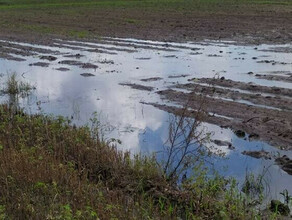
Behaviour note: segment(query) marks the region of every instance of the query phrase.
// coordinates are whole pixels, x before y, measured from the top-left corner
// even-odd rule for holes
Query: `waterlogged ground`
[[[92,117],[97,117],[101,123],[101,128],[106,138],[115,138],[120,140],[119,147],[134,152],[152,153],[163,149],[163,145],[167,139],[170,113],[175,113],[191,96],[194,100],[199,93],[210,99],[207,108],[209,115],[201,127],[206,133],[211,133],[211,142],[206,146],[217,154],[223,153],[226,157],[213,156],[209,158],[210,164],[225,175],[234,176],[242,183],[247,173],[264,174],[270,198],[280,197],[279,193],[285,189],[292,193],[292,176],[275,163],[275,159],[285,155],[292,158],[291,148],[292,144],[291,131],[292,91],[292,45],[264,45],[256,46],[236,45],[232,42],[171,43],[124,39],[104,38],[99,40],[89,42],[67,41],[57,39],[45,45],[32,45],[27,43],[0,41],[0,68],[2,89],[9,74],[16,73],[18,79],[33,84],[36,88],[29,97],[19,99],[20,104],[29,113],[41,113],[68,116],[77,125],[88,123]],[[251,151],[263,151],[268,153],[260,153],[261,158],[255,158],[256,154],[249,156]],[[2,94],[1,101],[9,101],[9,96]],[[236,135],[234,131],[245,131],[244,135]],[[249,125],[243,126],[243,121]],[[260,119],[265,121],[255,121]]]

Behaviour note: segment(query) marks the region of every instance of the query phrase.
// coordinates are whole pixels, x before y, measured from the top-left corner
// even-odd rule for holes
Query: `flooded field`
[[[102,131],[106,138],[115,138],[121,141],[117,143],[120,148],[136,153],[142,152],[148,154],[160,151],[168,137],[169,114],[177,113],[188,100],[190,115],[199,107],[201,96],[205,97],[205,107],[208,114],[200,128],[206,133],[211,133],[210,142],[205,146],[216,154],[209,158],[210,166],[214,166],[222,174],[236,177],[241,184],[247,173],[263,174],[269,189],[269,197],[280,198],[279,193],[286,189],[292,194],[292,162],[283,155],[292,158],[292,45],[264,45],[256,46],[236,45],[232,42],[172,43],[159,42],[130,39],[105,38],[95,41],[87,42],[56,40],[45,45],[35,45],[18,42],[0,41],[0,68],[2,88],[10,74],[16,73],[18,78],[36,87],[30,96],[18,99],[21,106],[29,113],[41,113],[68,116],[76,126],[88,123],[93,116],[100,120]],[[9,95],[1,95],[1,102],[9,101]],[[218,155],[225,154],[224,158]]]

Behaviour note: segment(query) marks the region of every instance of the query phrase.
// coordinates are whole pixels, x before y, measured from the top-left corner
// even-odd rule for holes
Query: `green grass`
[[[34,90],[35,88],[35,87],[26,82],[21,81],[17,79],[17,75],[14,73],[10,74],[12,75],[8,75],[8,77],[4,90],[2,91],[5,95],[6,94],[17,96],[16,95],[26,96],[30,94],[31,90]]]
[[[199,159],[195,164],[189,160],[188,164],[192,164],[193,174],[188,177],[181,184],[177,180],[177,176],[169,177],[168,172],[164,170],[164,163],[153,156],[132,155],[128,152],[124,152],[117,149],[113,140],[105,141],[100,134],[98,118],[94,116],[86,126],[78,127],[71,124],[70,120],[61,116],[57,117],[42,115],[29,115],[23,112],[16,103],[0,104],[0,219],[122,219],[261,219],[261,213],[253,206],[255,193],[251,190],[244,194],[240,192],[237,182],[231,178],[225,178],[209,170]],[[22,91],[30,91],[32,86],[17,79],[15,73],[8,77],[4,94],[17,95]],[[248,190],[262,185],[254,182],[254,176],[248,179]],[[276,218],[277,213],[270,216]],[[260,203],[261,199],[255,198]]]
[[[0,219],[179,219],[260,219],[260,214],[253,208],[248,205],[248,199],[239,192],[235,181],[225,179],[215,174],[210,177],[202,164],[195,167],[194,174],[181,185],[175,183],[167,179],[154,157],[132,156],[127,152],[122,152],[116,149],[114,145],[100,140],[98,130],[93,126],[77,127],[70,125],[69,121],[62,117],[53,117],[41,115],[28,115],[8,105],[0,105]]]

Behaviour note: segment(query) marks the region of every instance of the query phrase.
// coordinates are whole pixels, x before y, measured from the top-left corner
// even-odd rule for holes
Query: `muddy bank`
[[[33,52],[30,50],[24,50],[16,47],[2,46],[1,44],[0,48],[1,54],[6,54],[6,55],[10,54],[22,56],[32,56],[37,55],[37,53]],[[3,58],[5,58],[4,55]]]
[[[242,154],[245,155],[258,159],[262,158],[267,160],[271,160],[272,158],[271,154],[268,152],[262,150],[260,151],[243,151]]]
[[[119,83],[119,85],[123,86],[127,86],[132,88],[133,89],[142,90],[149,91],[153,91],[154,89],[154,87],[141,85],[132,83]]]
[[[260,74],[256,74],[255,77],[259,79],[264,79],[274,81],[281,81],[285,82],[292,83],[292,75],[272,75]]]
[[[36,66],[43,67],[47,67],[51,64],[44,62],[35,62],[37,63],[32,63],[28,65],[31,66]]]
[[[190,83],[186,84],[179,84],[169,87],[174,88],[184,89],[193,92],[206,95],[211,96],[215,98],[221,98],[228,99],[232,101],[242,102],[243,100],[248,101],[246,104],[255,105],[259,107],[265,107],[267,108],[272,107],[272,108],[288,110],[292,111],[292,99],[284,96],[278,96],[280,95],[275,96],[267,95],[262,94],[262,92],[254,93],[246,93],[226,88],[217,87],[205,85],[202,85],[194,83]],[[259,92],[263,88],[259,86]]]
[[[203,83],[207,84],[211,86],[219,86],[234,89],[238,89],[252,92],[263,93],[268,93],[274,95],[280,95],[285,96],[292,97],[292,89],[283,88],[275,87],[262,86],[251,83],[247,83],[234,81],[232,80],[226,79],[222,77],[218,79],[216,78],[194,78],[188,81],[190,81],[196,83]]]
[[[91,50],[97,49],[100,50],[100,49],[105,50],[112,51],[112,50],[116,51],[120,51],[132,53],[136,52],[136,50],[132,49],[128,49],[113,47],[109,47],[103,46],[101,45],[106,43],[102,41],[95,41],[100,44],[102,44],[98,46],[86,43],[83,43],[75,41],[65,41],[67,42],[60,41],[56,41],[59,42],[62,44],[65,43],[67,45],[80,47],[82,49],[91,48]]]
[[[231,142],[219,140],[217,139],[213,140],[210,140],[210,141],[218,146],[228,147],[228,149],[232,150],[236,149],[235,148],[232,144]]]
[[[184,78],[190,76],[187,74],[182,74],[180,75],[172,75],[167,77],[171,79],[180,78]]]
[[[292,158],[291,160],[288,156],[284,155],[285,156],[280,157],[275,160],[276,164],[277,164],[286,172],[291,175],[292,175]]]
[[[96,76],[94,74],[90,73],[84,73],[80,74],[81,76],[86,77],[91,77]]]
[[[63,61],[59,61],[58,64],[70,65],[75,66],[80,66],[81,68],[88,69],[97,69],[98,67],[97,65],[90,63],[83,63],[79,61],[75,60],[61,60]]]
[[[290,175],[292,175],[292,160],[286,155],[280,156],[276,156],[269,152],[262,150],[260,151],[243,151],[242,154],[245,155],[258,159],[272,160],[273,159],[276,165],[278,165],[282,170],[286,172]]]
[[[162,80],[162,78],[160,77],[152,77],[150,78],[146,78],[140,80],[143,82],[149,82]]]
[[[97,36],[126,37],[152,40],[169,41],[192,41],[208,39],[217,40],[234,40],[240,42],[257,43],[276,43],[291,42],[292,27],[291,4],[281,4],[282,2],[263,3],[259,2],[252,3],[234,2],[207,2],[193,1],[181,2],[177,5],[173,2],[168,3],[160,2],[147,4],[142,2],[142,6],[135,4],[129,7],[91,7],[90,5],[81,7],[71,5],[69,11],[67,6],[58,6],[62,13],[56,13],[49,8],[41,8],[41,14],[35,12],[35,7],[23,9],[6,10],[2,10],[0,16],[2,22],[1,27],[0,37],[10,37],[21,40],[26,39],[30,41],[43,41],[46,36],[55,34],[59,37],[69,38],[70,34],[76,32],[76,39],[79,33],[85,33],[86,37]]]
[[[26,56],[32,56],[38,54],[36,53],[48,54],[53,55],[51,54],[57,55],[61,53],[58,51],[47,49],[35,47],[32,47],[28,45],[21,44],[4,41],[3,42],[1,38],[0,42],[0,46],[1,52],[9,53],[17,55]]]
[[[41,56],[40,59],[44,60],[53,61],[57,60],[57,57],[52,56],[48,55],[49,56]]]
[[[17,61],[22,62],[20,61],[24,61],[27,59],[12,56],[12,55],[5,53],[0,52],[0,58],[8,60]]]
[[[65,48],[74,50],[90,52],[98,53],[103,54],[115,55],[118,53],[107,50],[106,50],[95,48],[90,48],[75,46],[70,45],[66,44],[67,42],[62,43],[58,41],[58,43],[50,40],[46,42],[47,45],[52,46],[58,47],[61,48]],[[72,56],[68,55],[67,57],[71,57],[80,58],[80,56]]]
[[[61,67],[60,68],[56,68],[56,70],[63,72],[69,71],[70,69],[69,68]]]
[[[277,52],[286,53],[292,53],[292,47],[286,46],[288,47],[271,47],[268,49],[261,50],[259,51],[268,52],[272,52],[279,53]]]
[[[234,130],[241,130],[250,135],[249,137],[244,135],[245,138],[259,139],[279,148],[288,150],[292,149],[292,115],[290,111],[281,110],[283,111],[272,109],[259,107],[245,104],[206,96],[203,94],[198,94],[193,92],[187,93],[170,89],[158,92],[163,100],[183,106],[185,106],[188,102],[188,113],[190,117],[195,117],[196,109],[204,109],[204,114],[200,119],[206,122],[224,127],[228,127]],[[176,114],[180,112],[182,108],[162,104],[152,103],[147,103],[164,110]]]

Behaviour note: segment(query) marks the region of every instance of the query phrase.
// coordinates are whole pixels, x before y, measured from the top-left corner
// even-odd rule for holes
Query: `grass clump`
[[[244,198],[237,190],[236,182],[227,180],[217,175],[208,178],[207,171],[200,166],[194,167],[194,174],[180,185],[169,180],[154,157],[132,156],[127,152],[118,151],[114,145],[101,140],[97,134],[93,136],[92,127],[86,126],[77,128],[70,125],[69,121],[62,117],[54,118],[42,115],[28,115],[7,105],[0,105],[0,215],[2,219],[251,219],[259,218],[259,214],[252,208],[245,205]]]
[[[9,75],[7,80],[6,85],[3,91],[5,94],[14,95],[18,95],[25,96],[29,95],[30,91],[35,89],[35,87],[26,82],[21,81],[17,80],[17,77],[15,73]]]

